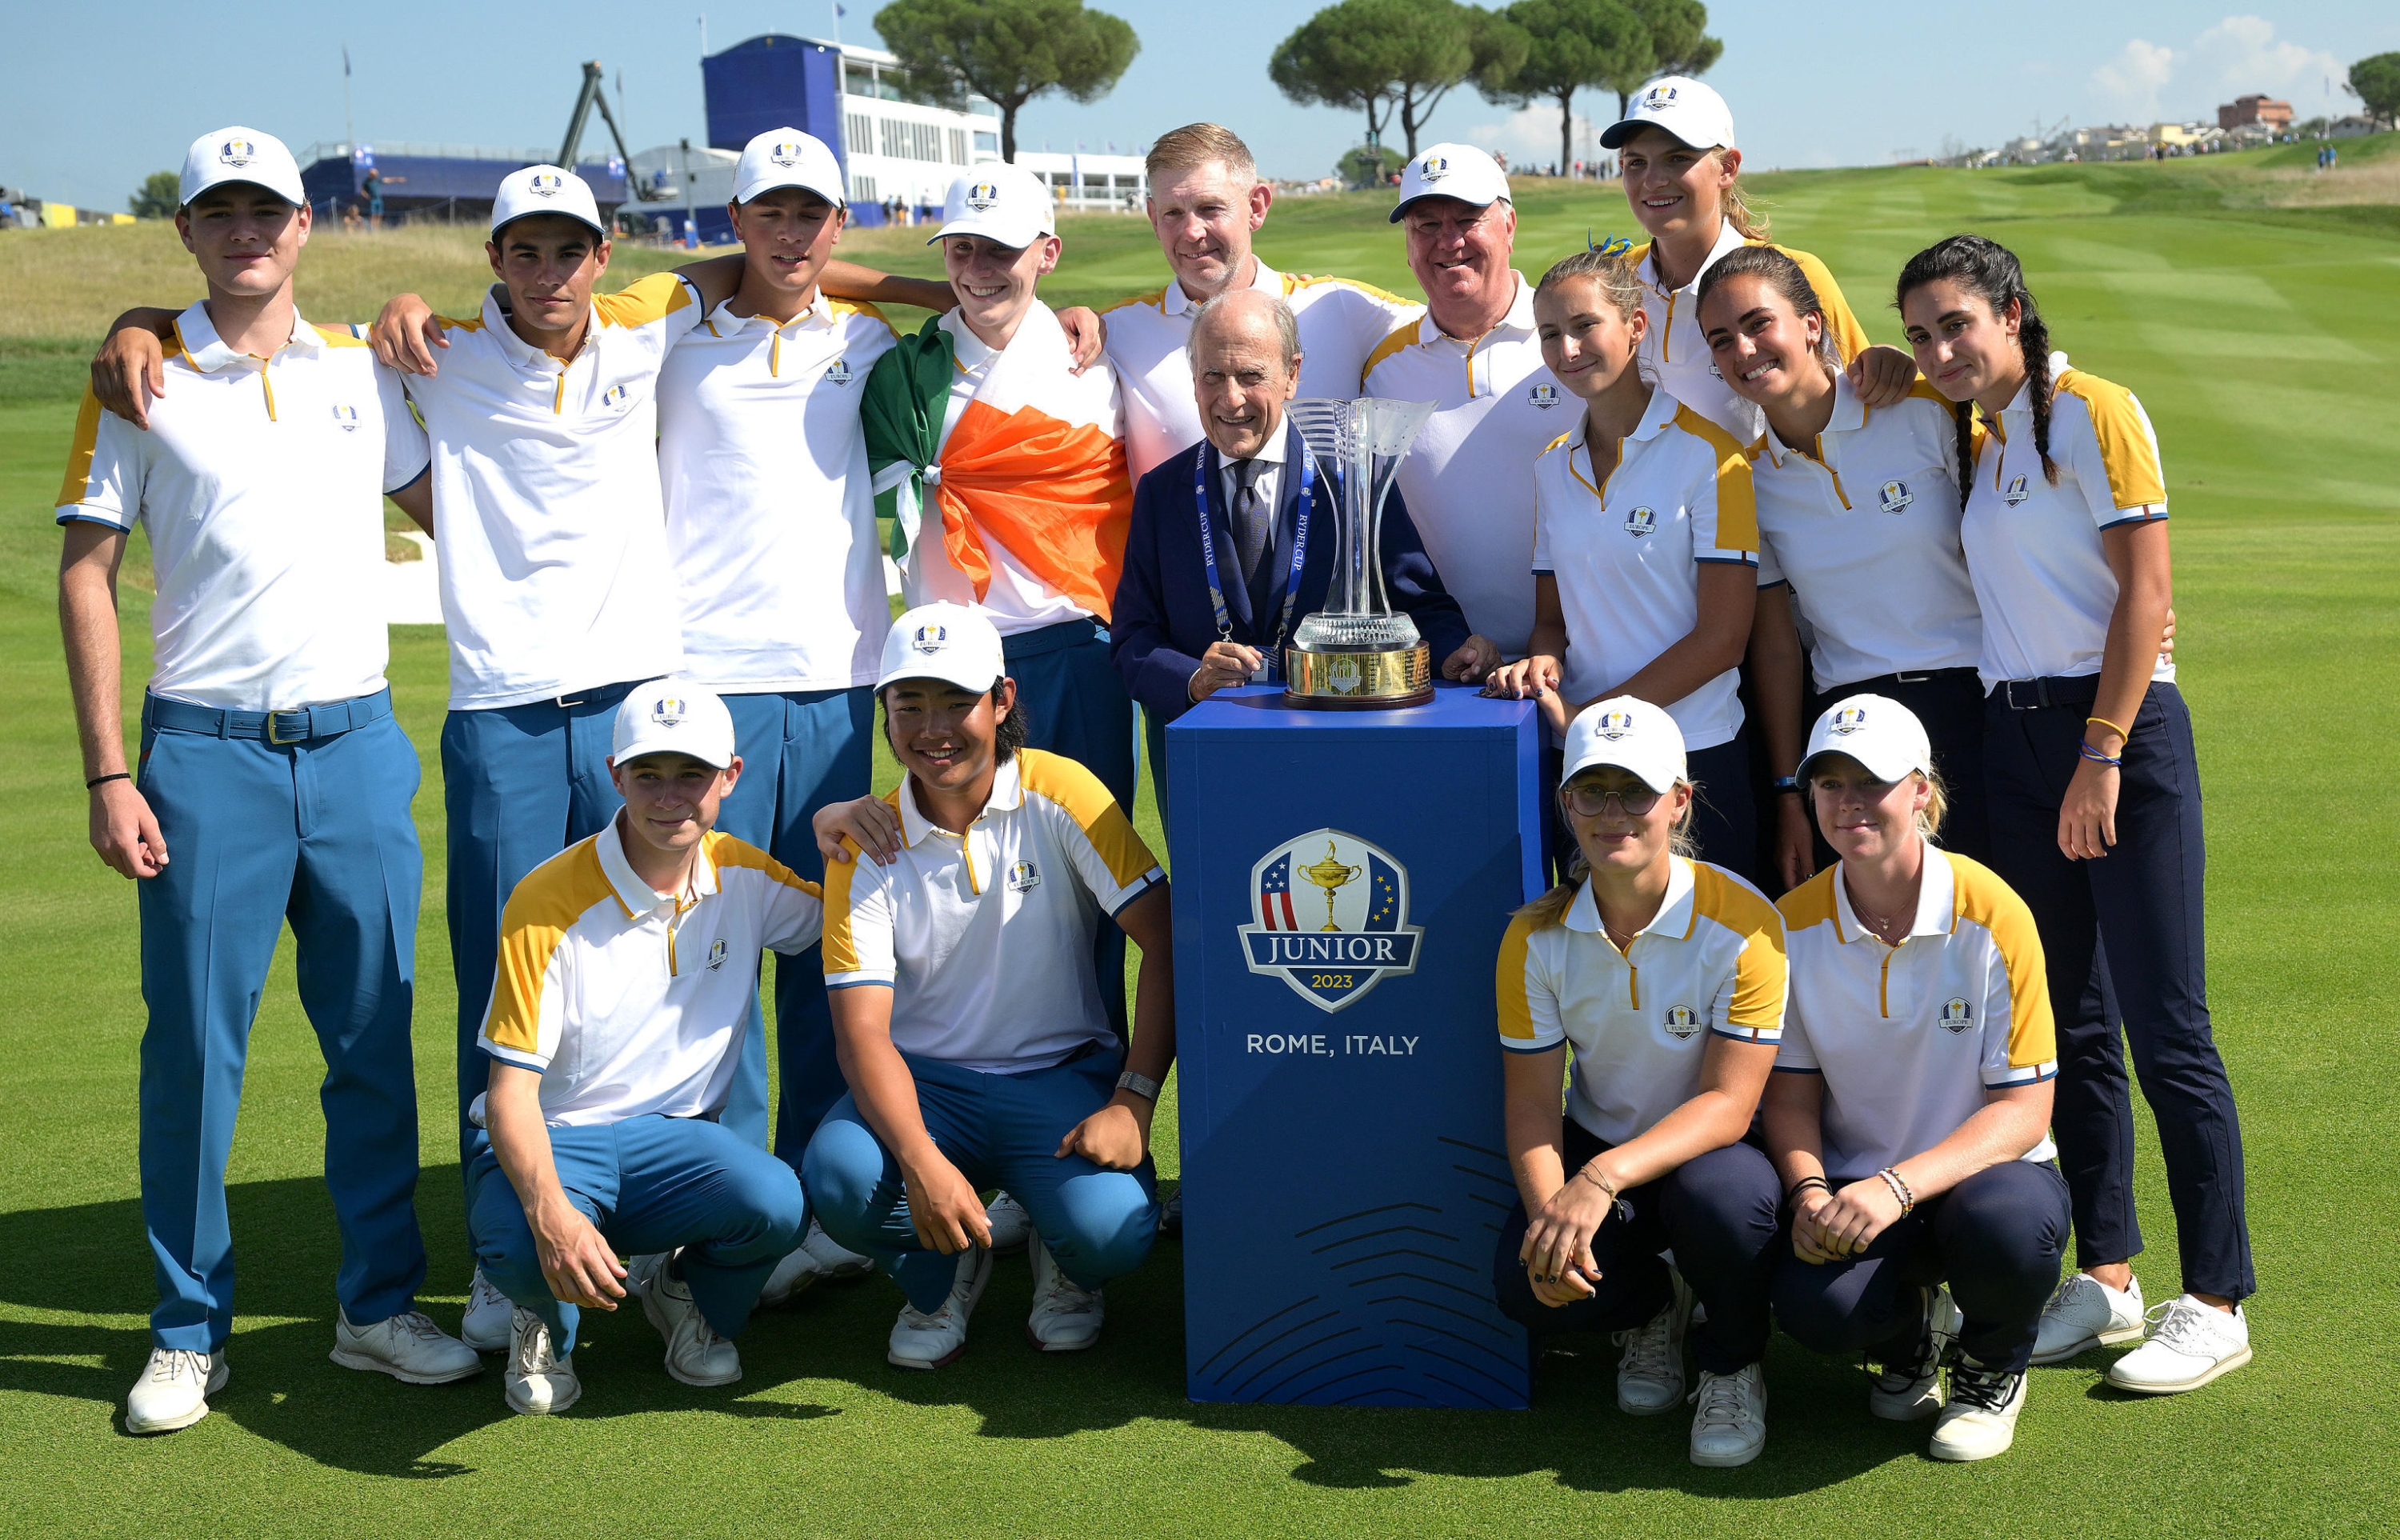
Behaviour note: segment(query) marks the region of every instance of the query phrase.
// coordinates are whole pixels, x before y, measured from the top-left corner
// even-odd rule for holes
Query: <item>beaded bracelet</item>
[[[1893,1168],[1886,1167],[1875,1174],[1883,1179],[1901,1204],[1901,1217],[1905,1218],[1913,1211],[1915,1205],[1913,1194],[1904,1180],[1899,1177]]]
[[[2079,741],[2079,749],[2081,757],[2090,761],[2122,770],[2122,757],[2106,755],[2086,742]]]

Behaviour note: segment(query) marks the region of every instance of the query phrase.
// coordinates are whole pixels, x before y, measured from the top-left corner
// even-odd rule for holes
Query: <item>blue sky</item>
[[[680,7],[604,0],[545,8],[469,0],[350,7],[263,0],[238,7],[104,0],[92,5],[27,4],[9,24],[7,86],[0,94],[0,183],[88,206],[117,208],[147,171],[174,166],[193,136],[239,121],[304,145],[344,136],[342,46],[353,56],[352,102],[359,138],[523,145],[555,144],[586,60],[597,56],[622,83],[634,149],[702,133],[699,16],[713,49],[768,30],[824,37],[834,25],[829,0],[693,0]],[[2212,116],[2215,103],[2251,89],[2288,96],[2302,115],[2346,110],[2338,86],[2350,61],[2400,47],[2400,8],[2384,0],[2331,0],[2268,7],[2242,0],[2195,7],[2153,0],[2017,0],[2005,7],[1950,7],[1861,0],[1822,15],[1772,0],[1721,0],[1711,12],[1726,54],[1710,78],[1731,101],[1753,168],[1882,163],[1899,153],[1991,143],[2064,117],[2080,123]],[[1184,121],[1214,117],[1241,130],[1271,175],[1322,175],[1362,127],[1352,115],[1288,104],[1264,76],[1268,53],[1306,12],[1306,0],[1099,0],[1136,26],[1143,51],[1113,94],[1097,104],[1035,103],[1020,121],[1024,144],[1126,148]],[[1435,113],[1429,133],[1503,148],[1519,160],[1556,154],[1555,111],[1511,115],[1462,89]],[[851,41],[872,40],[873,0],[856,0],[841,25]],[[1614,107],[1593,97],[1577,108],[1605,124]]]

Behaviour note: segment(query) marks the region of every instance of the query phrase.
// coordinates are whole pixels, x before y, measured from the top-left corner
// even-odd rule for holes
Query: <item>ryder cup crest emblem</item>
[[[1701,1023],[1698,1014],[1687,1004],[1678,1003],[1668,1008],[1662,1019],[1663,1029],[1679,1041],[1688,1041],[1700,1030]]]
[[[1880,508],[1889,514],[1899,514],[1915,501],[1913,495],[1904,482],[1894,480],[1885,483],[1880,490]]]
[[[606,407],[612,409],[621,408],[627,402],[629,394],[627,388],[621,383],[609,388],[602,396],[602,404]]]
[[[1627,516],[1624,526],[1628,533],[1638,538],[1655,533],[1657,526],[1655,511],[1650,507],[1643,506],[1633,509]]]
[[[775,165],[789,167],[796,164],[801,154],[801,147],[797,142],[779,142],[771,146],[769,157]]]
[[[1619,741],[1633,729],[1634,723],[1630,714],[1622,710],[1614,710],[1602,715],[1595,730],[1601,738],[1612,742]]]
[[[1964,998],[1953,998],[1943,1005],[1938,1022],[1944,1029],[1956,1035],[1964,1033],[1971,1026],[1972,1013],[1969,1003]]]
[[[705,965],[708,970],[713,972],[720,969],[729,954],[728,944],[721,937],[712,942]]]
[[[649,714],[651,721],[660,726],[671,729],[678,727],[688,715],[688,705],[682,699],[664,695],[656,701]]]
[[[823,377],[826,383],[836,386],[847,386],[852,380],[852,373],[845,360],[837,358],[827,366]]]
[[[1561,397],[1557,385],[1548,382],[1533,385],[1528,390],[1528,399],[1537,409],[1548,410],[1559,404]]]
[[[1419,170],[1421,178],[1427,183],[1437,182],[1446,176],[1451,169],[1447,157],[1429,155],[1420,164]]]
[[[1251,972],[1281,977],[1295,992],[1327,1013],[1338,1011],[1367,994],[1384,975],[1413,973],[1423,930],[1408,922],[1408,875],[1404,865],[1378,846],[1342,830],[1322,828],[1292,838],[1271,850],[1255,864],[1248,889],[1251,921],[1237,928]]]
[[[1037,866],[1031,861],[1018,860],[1010,866],[1006,881],[1009,890],[1017,893],[1025,893],[1038,886],[1041,880]]]
[[[2019,504],[2026,500],[2029,495],[2026,476],[2019,473],[2009,484],[2004,494],[2004,501],[2011,505]]]
[[[1836,713],[1830,729],[1836,736],[1846,736],[1864,729],[1867,725],[1867,712],[1865,707],[1851,706],[1843,708]]]
[[[256,146],[252,142],[243,139],[232,139],[224,143],[220,147],[218,157],[221,163],[239,169],[246,167],[257,156]]]
[[[1670,106],[1678,99],[1678,88],[1661,85],[1653,88],[1645,94],[1643,106],[1656,111]]]
[[[345,432],[354,432],[361,423],[357,408],[353,405],[335,403],[331,408],[334,423]]]
[[[977,212],[987,211],[997,204],[1000,195],[996,184],[988,181],[975,183],[969,190],[965,200],[968,207]]]
[[[910,644],[914,650],[928,655],[939,652],[948,645],[947,626],[939,624],[925,624],[915,629]]]
[[[536,174],[529,180],[528,190],[537,197],[547,198],[554,197],[564,190],[564,177],[558,172],[542,171]]]

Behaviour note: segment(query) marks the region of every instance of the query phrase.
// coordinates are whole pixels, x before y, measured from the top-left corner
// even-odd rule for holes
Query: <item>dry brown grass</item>
[[[2388,157],[2362,166],[2340,168],[2330,173],[2320,173],[2309,169],[2281,170],[2262,174],[2264,198],[2269,206],[2298,208],[2400,204],[2400,157]]]

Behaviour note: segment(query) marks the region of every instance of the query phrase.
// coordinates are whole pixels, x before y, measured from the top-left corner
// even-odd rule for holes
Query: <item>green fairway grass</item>
[[[230,1180],[241,1278],[231,1383],[198,1426],[159,1440],[122,1436],[118,1406],[145,1356],[153,1282],[137,1206],[134,1090],[142,1021],[132,892],[92,857],[56,625],[54,501],[88,346],[120,305],[193,298],[190,268],[158,228],[0,234],[0,685],[10,706],[7,886],[19,896],[0,928],[0,1533],[457,1535],[576,1530],[706,1534],[1838,1535],[2371,1535],[2400,1528],[2400,1437],[2388,1403],[2400,1364],[2400,1007],[2396,1003],[2400,604],[2400,209],[2271,206],[2310,197],[2303,145],[2212,164],[1837,171],[1756,179],[1779,238],[1823,256],[1875,338],[1897,342],[1890,279],[1911,251],[1965,227],[2014,246],[2074,363],[2136,389],[2159,429],[2174,505],[2180,665],[2208,790],[2212,1006],[2243,1111],[2257,1271],[2253,1365],[2190,1397],[2141,1400],[2105,1387],[2106,1353],[2036,1371],[2012,1452],[1957,1468],[1924,1459],[1925,1429],[1871,1420],[1858,1368],[1774,1342],[1767,1452],[1743,1470],[1700,1471],[1685,1460],[1686,1418],[1619,1415],[1606,1342],[1550,1356],[1531,1414],[1194,1406],[1183,1399],[1179,1244],[1110,1288],[1108,1331],[1092,1353],[1050,1359],[1026,1343],[1027,1265],[1002,1262],[963,1359],[939,1374],[906,1374],[882,1361],[898,1292],[884,1279],[823,1288],[755,1321],[737,1387],[695,1391],[670,1381],[638,1310],[585,1316],[582,1403],[557,1420],[510,1416],[493,1369],[466,1385],[416,1388],[330,1365],[336,1238],[320,1182],[320,1057],[294,999],[288,943],[260,1011]],[[428,862],[416,969],[427,1308],[454,1329],[468,1280],[450,1117],[455,1006],[444,933],[438,743],[445,675],[438,629],[394,630],[394,698],[426,764],[416,811]],[[432,231],[403,250],[352,237],[311,247],[301,298],[321,319],[363,319],[395,283],[457,308],[480,287],[471,236]],[[1413,292],[1377,195],[1281,201],[1259,251],[1286,271],[1343,274]],[[1072,220],[1056,298],[1099,302],[1158,286],[1167,276],[1139,221]],[[1593,236],[1637,233],[1615,188],[1524,183],[1518,266],[1530,274]],[[2175,1292],[2175,1226],[2148,1127],[2138,1167],[2149,1299]],[[919,231],[858,234],[845,252],[911,272],[935,271]],[[128,733],[148,664],[146,593],[126,588]],[[2343,151],[2363,174],[2393,161],[2390,138]],[[33,298],[34,274],[74,271],[71,295]],[[1157,1123],[1161,1172],[1176,1169],[1171,1100]],[[627,250],[620,277],[670,260]]]

